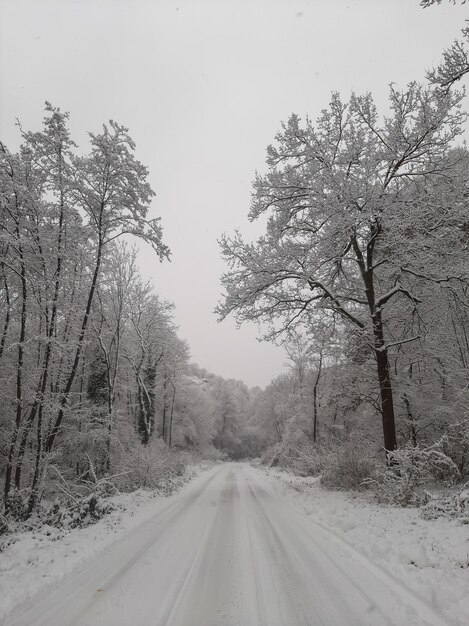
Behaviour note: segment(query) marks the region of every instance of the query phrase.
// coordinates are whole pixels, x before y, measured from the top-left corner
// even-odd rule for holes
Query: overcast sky
[[[264,167],[265,149],[292,111],[315,118],[326,104],[333,89],[345,94],[372,90],[380,106],[386,103],[387,84],[424,79],[425,69],[438,62],[443,48],[457,36],[469,14],[469,5],[455,7],[448,2],[423,11],[418,0],[244,0],[0,0],[0,137],[12,150],[18,147],[17,117],[27,129],[39,129],[43,115],[43,103],[47,100],[71,113],[71,126],[75,138],[86,151],[86,130],[97,130],[109,118],[128,126],[137,146],[137,157],[150,168],[150,181],[156,193],[151,217],[161,215],[167,244],[172,248],[172,263],[158,264],[150,249],[142,249],[140,260],[143,274],[152,279],[160,296],[174,301],[181,336],[189,341],[195,362],[215,373],[263,386],[281,372],[286,359],[282,349],[256,341],[257,327],[247,325],[238,331],[232,319],[218,325],[212,312],[220,296],[219,278],[224,269],[216,241],[220,234],[238,228],[250,238],[260,232],[247,221],[253,175]]]

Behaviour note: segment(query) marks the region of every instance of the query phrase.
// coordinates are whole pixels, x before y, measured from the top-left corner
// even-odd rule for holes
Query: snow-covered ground
[[[425,600],[446,618],[448,622],[464,626],[469,625],[469,525],[453,520],[445,519],[425,520],[421,518],[417,509],[393,507],[374,503],[369,495],[330,491],[322,489],[317,478],[301,478],[280,470],[264,468],[274,489],[287,499],[295,508],[301,511],[313,521],[353,547],[378,566],[385,569]]]
[[[468,625],[469,621],[469,527],[443,520],[423,521],[416,511],[377,506],[360,496],[323,491],[316,482],[240,463],[225,463],[202,472],[172,498],[154,498],[143,492],[119,497],[125,507],[90,527],[65,533],[51,529],[26,534],[0,554],[0,624],[20,626],[228,626],[420,626]]]
[[[125,493],[109,498],[117,509],[93,525],[80,529],[66,530],[44,525],[40,530],[11,535],[7,538],[10,544],[7,548],[0,552],[0,626],[8,623],[49,591],[56,588],[64,578],[68,577],[110,550],[119,541],[132,534],[140,526],[163,510],[177,498],[179,494],[168,497],[159,496],[155,491],[141,489],[131,493]],[[211,464],[188,467],[186,479],[196,482],[203,479]],[[184,492],[190,485],[185,485],[180,492]]]

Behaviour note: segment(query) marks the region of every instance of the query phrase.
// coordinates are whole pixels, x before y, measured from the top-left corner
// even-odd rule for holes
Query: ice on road
[[[72,578],[14,622],[12,626],[299,626],[417,626],[428,624],[441,626],[446,623],[432,608],[410,592],[390,575],[373,564],[338,537],[293,508],[273,490],[263,472],[247,464],[230,463],[217,466],[194,481],[164,509],[78,575]]]

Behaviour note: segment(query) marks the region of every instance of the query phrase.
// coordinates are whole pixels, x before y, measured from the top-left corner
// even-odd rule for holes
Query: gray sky
[[[109,118],[128,126],[137,145],[137,157],[150,168],[150,180],[156,194],[151,217],[161,215],[167,244],[172,248],[172,263],[158,264],[149,249],[142,249],[140,262],[143,274],[152,279],[159,294],[175,302],[180,336],[189,340],[194,360],[214,373],[263,386],[281,371],[286,358],[282,349],[256,341],[257,328],[250,325],[237,330],[232,319],[218,325],[212,312],[220,296],[219,277],[224,270],[216,241],[220,234],[238,228],[250,238],[260,231],[246,220],[254,171],[264,167],[265,149],[292,111],[315,118],[329,100],[330,91],[337,90],[347,97],[351,91],[373,91],[378,104],[385,105],[388,84],[424,79],[425,69],[439,61],[442,49],[456,37],[469,15],[469,5],[455,7],[448,2],[423,11],[416,0],[249,0],[172,0],[0,0],[0,136],[12,150],[19,144],[15,118],[19,118],[26,129],[39,129],[45,99],[71,113],[71,126],[75,138],[86,151],[86,130],[97,130]]]

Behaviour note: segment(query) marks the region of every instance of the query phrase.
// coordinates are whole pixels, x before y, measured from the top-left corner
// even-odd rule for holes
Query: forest
[[[384,500],[408,505],[423,499],[422,485],[465,483],[469,475],[469,274],[468,151],[463,139],[467,120],[462,82],[469,66],[465,43],[457,42],[444,53],[442,65],[428,72],[426,82],[390,87],[387,109],[379,112],[371,94],[344,96],[335,92],[316,120],[291,115],[267,150],[266,170],[255,177],[249,219],[266,221],[265,233],[253,242],[238,235],[221,237],[219,246],[228,268],[222,279],[224,291],[216,312],[221,320],[232,314],[238,322],[261,321],[265,340],[285,345],[289,368],[262,390],[212,374],[191,361],[190,346],[179,337],[173,303],[163,300],[137,267],[137,244],[153,247],[155,263],[171,259],[159,218],[149,218],[154,193],[148,183],[148,169],[138,161],[128,129],[111,120],[97,133],[89,133],[89,152],[79,149],[69,131],[69,114],[46,102],[43,128],[32,131],[17,127],[23,143],[17,153],[0,143],[0,476],[3,484],[0,532],[35,516],[50,520],[50,502],[58,501],[96,515],[103,496],[117,490],[162,486],[169,477],[179,477],[194,459],[231,460],[261,458],[266,464],[289,468],[302,475],[321,475],[324,486],[343,489],[371,488]]]
[[[168,472],[178,472],[185,462],[184,451],[216,459],[226,455],[237,459],[245,454],[238,428],[247,419],[252,393],[243,383],[209,375],[190,363],[190,347],[178,337],[171,303],[163,300],[139,274],[132,239],[138,238],[154,248],[155,260],[169,257],[158,220],[146,219],[153,192],[146,181],[148,171],[134,157],[134,145],[126,129],[112,122],[99,134],[90,134],[91,153],[80,156],[68,130],[68,115],[48,104],[42,131],[22,133],[23,144],[16,155],[2,145],[1,291],[2,309],[0,354],[1,376],[1,466],[5,517],[29,518],[51,491],[69,499],[81,491],[104,492],[110,484],[119,489],[157,486]]]

